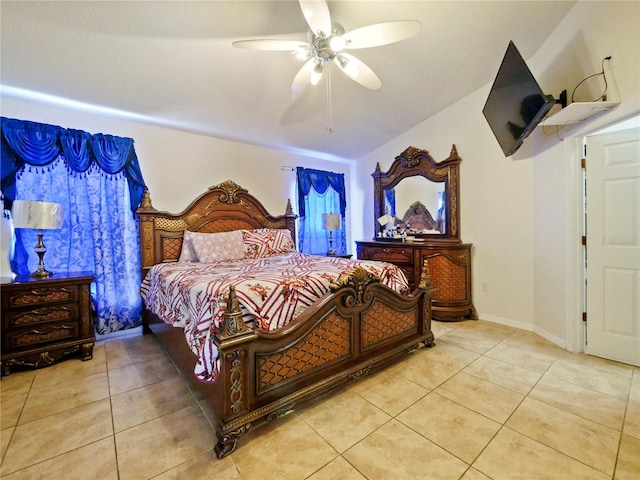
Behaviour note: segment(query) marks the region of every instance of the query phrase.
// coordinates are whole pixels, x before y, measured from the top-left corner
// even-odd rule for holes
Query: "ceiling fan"
[[[305,62],[294,78],[291,89],[295,92],[302,90],[309,84],[316,85],[322,76],[325,63],[333,61],[349,77],[360,84],[372,90],[380,88],[381,82],[375,73],[363,62],[345,51],[380,46],[400,41],[416,35],[422,26],[418,20],[393,21],[365,26],[346,33],[340,24],[332,22],[328,6],[326,0],[299,0],[300,7],[310,29],[308,42],[289,40],[263,39],[242,40],[231,42],[234,47],[247,49],[277,51],[290,51]]]

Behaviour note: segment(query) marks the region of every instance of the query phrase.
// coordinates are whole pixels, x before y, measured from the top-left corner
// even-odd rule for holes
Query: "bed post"
[[[425,330],[430,331],[430,336],[423,341],[424,345],[428,347],[432,347],[435,346],[434,338],[431,327],[432,311],[431,313],[432,303],[432,294],[438,288],[431,284],[430,272],[427,259],[425,258],[423,262],[418,290],[419,289],[424,291],[423,312],[423,317],[425,320],[423,324]]]
[[[229,420],[250,410],[250,393],[249,389],[253,379],[252,370],[247,364],[248,357],[246,346],[258,336],[257,332],[243,321],[242,314],[235,290],[235,286],[231,284],[227,301],[227,307],[223,315],[223,323],[219,331],[214,337],[214,342],[219,351],[220,367],[219,376],[217,380],[221,385],[224,398],[222,403],[223,415],[216,429],[218,442],[215,447],[216,454],[221,458],[229,454],[235,450],[237,440],[252,428],[252,423],[235,424]]]

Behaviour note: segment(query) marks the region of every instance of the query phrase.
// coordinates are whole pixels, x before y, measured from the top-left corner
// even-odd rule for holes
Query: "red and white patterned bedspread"
[[[329,291],[329,284],[337,279],[343,273],[356,265],[360,265],[380,279],[381,283],[403,294],[410,292],[405,274],[397,266],[387,263],[305,255],[296,252],[272,257],[205,263],[175,262],[155,265],[148,273],[141,286],[141,294],[147,308],[168,324],[183,328],[189,346],[198,359],[195,369],[196,376],[203,381],[215,382],[218,374],[217,350],[211,338],[219,330],[230,286],[235,285],[236,293],[243,312],[244,322],[252,322],[263,330],[274,330],[285,325],[294,319],[315,301]]]

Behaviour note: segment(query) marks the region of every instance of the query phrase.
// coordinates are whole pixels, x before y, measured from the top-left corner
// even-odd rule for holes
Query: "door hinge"
[[[582,236],[581,239],[581,244],[582,246],[586,246],[587,244],[587,238],[586,236]]]
[[[587,322],[587,312],[583,312],[582,315],[582,320],[583,322]]]
[[[581,167],[582,169],[586,169],[586,158],[583,157],[581,160]]]

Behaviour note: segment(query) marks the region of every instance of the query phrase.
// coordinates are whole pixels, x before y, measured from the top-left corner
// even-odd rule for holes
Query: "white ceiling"
[[[423,24],[419,35],[387,46],[351,51],[377,73],[383,86],[374,92],[357,84],[333,66],[331,77],[332,135],[328,134],[329,119],[326,74],[320,84],[293,95],[290,85],[302,62],[286,52],[240,50],[231,46],[233,40],[263,37],[306,40],[307,26],[297,1],[125,1],[43,2],[1,0],[1,61],[0,80],[5,95],[23,96],[26,90],[134,114],[142,121],[241,142],[328,157],[357,159],[493,80],[510,39],[514,41],[525,59],[531,57],[575,3],[571,1],[328,1],[332,20],[343,25],[346,31],[371,24],[395,20],[417,19]]]

